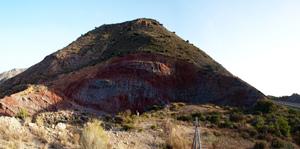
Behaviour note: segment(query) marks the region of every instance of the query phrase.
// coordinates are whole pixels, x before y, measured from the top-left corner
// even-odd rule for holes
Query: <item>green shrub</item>
[[[154,105],[152,106],[147,108],[147,111],[152,111],[152,110],[156,111],[164,109],[166,107],[163,105],[158,105],[160,106]]]
[[[125,124],[124,126],[123,124],[123,128],[125,131],[132,130],[136,130],[137,128],[137,127],[129,124]]]
[[[214,124],[218,124],[220,120],[220,115],[218,115],[214,114],[214,115],[207,116],[206,119],[212,123]]]
[[[145,130],[146,129],[143,128],[139,129],[138,133],[139,132],[145,132]]]
[[[267,149],[268,147],[268,143],[266,141],[262,140],[257,140],[259,141],[256,141],[254,148],[257,149]]]
[[[285,136],[290,136],[290,128],[292,127],[289,126],[287,121],[282,117],[282,116],[278,118],[277,121],[276,121],[279,128],[281,134]]]
[[[261,99],[256,102],[254,106],[254,111],[259,111],[263,113],[271,113],[277,111],[277,108],[275,102],[270,100],[266,98],[262,99]]]
[[[157,125],[152,125],[151,128],[152,130],[156,130],[157,129]]]
[[[177,118],[177,120],[186,121],[192,121],[193,119],[194,118],[190,115],[185,113],[181,113]]]
[[[243,114],[239,112],[240,113],[236,113],[230,114],[230,118],[229,119],[234,122],[239,122],[245,119],[246,118]]]
[[[107,148],[107,137],[105,133],[104,132],[103,128],[101,126],[101,121],[94,121],[92,124],[86,127],[82,130],[81,136],[79,142],[79,144],[85,148],[86,149],[104,148]]]
[[[22,119],[23,119],[30,116],[30,115],[27,110],[28,109],[21,109],[19,113],[16,114],[16,117]]]
[[[123,120],[120,116],[115,116],[117,117],[114,117],[115,122],[120,124],[121,122],[122,124]]]
[[[232,125],[232,124],[228,118],[226,118],[225,121],[224,125],[225,123],[225,127],[230,128],[234,127]]]
[[[258,129],[262,128],[263,127],[265,122],[263,118],[261,117],[257,117],[254,123],[254,126]]]
[[[131,116],[131,121],[129,122],[134,123],[136,122],[136,121],[139,117],[140,116],[134,115]]]
[[[192,114],[192,117],[194,121],[195,117],[198,117],[198,120],[201,121],[205,121],[206,120],[205,116],[200,112],[202,111],[197,111],[197,112]]]

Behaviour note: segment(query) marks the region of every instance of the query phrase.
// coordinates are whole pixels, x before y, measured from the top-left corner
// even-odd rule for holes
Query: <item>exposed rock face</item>
[[[16,69],[13,69],[9,71],[4,72],[0,74],[0,84],[9,79],[25,71],[26,69],[25,68],[21,69],[20,69],[14,68]]]
[[[144,111],[148,105],[158,104],[165,104],[171,102],[180,101],[204,103],[206,102],[215,103],[238,106],[251,106],[257,99],[264,98],[261,93],[241,80],[231,76],[228,76],[198,68],[192,64],[187,62],[153,54],[132,54],[115,60],[105,65],[97,65],[81,71],[90,71],[90,76],[83,78],[76,74],[73,76],[80,78],[74,82],[69,83],[63,90],[64,94],[69,99],[75,100],[75,102],[106,111],[114,113],[128,109]]]
[[[0,100],[1,105],[0,112],[9,115],[13,115],[21,108],[26,108],[33,113],[40,111],[44,109],[53,110],[57,109],[58,105],[65,106],[69,101],[99,110],[114,113],[128,109],[142,111],[154,104],[164,104],[175,101],[182,101],[203,103],[208,102],[239,106],[250,106],[258,99],[265,97],[262,93],[246,83],[230,74],[227,70],[199,49],[183,40],[163,27],[157,21],[149,19],[140,19],[119,24],[107,25],[102,26],[84,35],[65,48],[48,56],[41,62],[33,66],[23,73],[5,82],[0,88],[0,95],[5,96],[14,95]],[[33,92],[29,92],[25,84],[39,84],[47,87]],[[26,94],[19,94],[20,90],[25,90]]]

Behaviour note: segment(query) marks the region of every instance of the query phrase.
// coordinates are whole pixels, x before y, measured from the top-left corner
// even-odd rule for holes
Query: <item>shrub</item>
[[[154,105],[152,106],[147,108],[148,111],[152,111],[152,110],[156,111],[164,109],[166,107],[163,105],[158,105],[160,106]]]
[[[146,129],[143,128],[139,129],[138,133],[139,132],[145,132],[145,130]]]
[[[134,115],[131,116],[131,121],[129,122],[134,123],[136,122],[136,121],[139,117],[140,116]]]
[[[101,126],[101,121],[96,120],[89,126],[85,127],[82,131],[81,136],[79,142],[79,144],[85,148],[86,149],[106,148],[107,148],[107,137],[105,133],[104,132],[103,128]]]
[[[258,117],[258,119],[257,117],[254,123],[255,127],[258,129],[262,128],[263,127],[265,122],[263,118],[262,117]]]
[[[177,130],[173,127],[174,128],[170,128],[170,130],[168,132],[168,137],[166,141],[166,148],[169,149],[185,149],[190,148],[190,147],[186,141],[186,140],[182,134],[182,130]]]
[[[44,118],[43,120],[42,116],[37,116],[36,121],[35,119],[37,126],[43,126],[44,124]]]
[[[276,121],[279,128],[281,134],[285,136],[290,136],[290,128],[292,127],[289,126],[287,121],[286,122],[282,116],[278,118],[277,121]]]
[[[115,116],[117,117],[114,117],[115,122],[118,123],[122,123],[123,121],[123,119],[119,116]]]
[[[214,115],[207,116],[207,118],[206,119],[212,123],[215,124],[219,123],[220,119],[220,115],[218,115],[214,114]]]
[[[27,110],[28,109],[21,109],[19,113],[16,114],[16,117],[22,119],[22,120],[27,117],[31,116],[30,115]]]
[[[277,137],[273,138],[273,139],[271,143],[271,146],[275,148],[282,148],[283,146],[283,142],[284,144],[283,140]]]
[[[105,115],[105,117],[106,121],[110,121],[112,118],[112,116],[110,115]]]
[[[238,112],[240,113],[235,113],[231,114],[229,119],[234,122],[239,122],[243,120],[244,118],[245,120],[245,117],[242,113]]]
[[[243,131],[241,132],[240,133],[241,137],[245,138],[243,139],[248,139],[250,136],[248,132]]]
[[[177,120],[185,121],[189,121],[193,120],[193,117],[192,116],[188,114],[183,113],[181,114],[177,117]]]
[[[74,144],[77,145],[79,141],[80,137],[80,134],[77,133],[73,135]]]
[[[255,138],[256,137],[257,137],[259,133],[258,132],[258,131],[254,129],[250,129],[249,132],[250,136]]]
[[[262,99],[261,99],[256,102],[254,106],[254,110],[257,111],[259,111],[263,113],[268,113],[275,112],[277,109],[275,102],[270,100],[266,98]]]
[[[230,123],[230,121],[227,117],[224,122],[219,124],[219,127],[224,128],[233,128],[233,125],[231,121]]]
[[[123,128],[125,131],[132,130],[136,130],[137,128],[137,127],[129,124],[125,124],[124,126],[123,124]]]
[[[198,120],[203,121],[205,121],[206,118],[205,117],[201,112],[202,111],[198,111],[198,112],[192,114],[193,119],[195,119],[195,117],[198,117]]]
[[[157,129],[157,125],[152,125],[151,128],[152,130],[156,130]]]
[[[262,140],[257,140],[259,141],[256,141],[254,148],[257,149],[267,149],[268,147],[268,143],[267,142]]]
[[[175,111],[179,111],[181,107],[176,103],[174,103],[172,104],[170,109]]]

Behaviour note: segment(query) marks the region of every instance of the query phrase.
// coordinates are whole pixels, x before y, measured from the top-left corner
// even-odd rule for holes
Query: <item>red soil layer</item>
[[[5,98],[1,100],[2,106],[0,112],[4,114],[12,115],[16,113],[16,109],[27,108],[34,112],[49,107],[55,108],[57,103],[62,100],[73,101],[81,105],[112,113],[116,113],[128,109],[143,112],[148,106],[168,103],[178,101],[196,102],[201,103],[210,102],[229,105],[240,106],[251,106],[256,100],[264,97],[264,95],[243,81],[234,77],[213,72],[197,67],[191,63],[155,54],[141,53],[137,53],[124,56],[109,62],[100,63],[94,66],[86,67],[75,72],[61,75],[55,81],[44,82],[45,86],[51,84],[51,90],[54,92],[42,95],[38,94],[31,95],[33,100],[30,102],[21,102],[16,98]],[[41,99],[44,97],[48,98],[47,102]]]

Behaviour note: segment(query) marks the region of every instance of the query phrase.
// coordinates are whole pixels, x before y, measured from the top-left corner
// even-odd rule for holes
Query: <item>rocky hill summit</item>
[[[242,80],[234,76],[221,65],[204,52],[176,35],[175,32],[171,32],[164,28],[162,24],[155,20],[151,19],[139,19],[118,24],[103,25],[83,35],[66,47],[48,56],[41,62],[31,67],[21,74],[7,81],[0,85],[0,95],[1,101],[0,112],[4,115],[13,115],[23,108],[27,108],[29,112],[34,113],[47,110],[56,110],[62,108],[68,108],[77,105],[111,113],[115,113],[129,109],[142,112],[149,106],[153,105],[166,104],[172,102],[180,102],[213,103],[238,106],[252,106],[255,101],[265,97],[263,94]]]
[[[25,71],[26,69],[25,68],[21,68],[21,69],[16,68],[2,73],[0,75],[0,84],[13,77]]]

